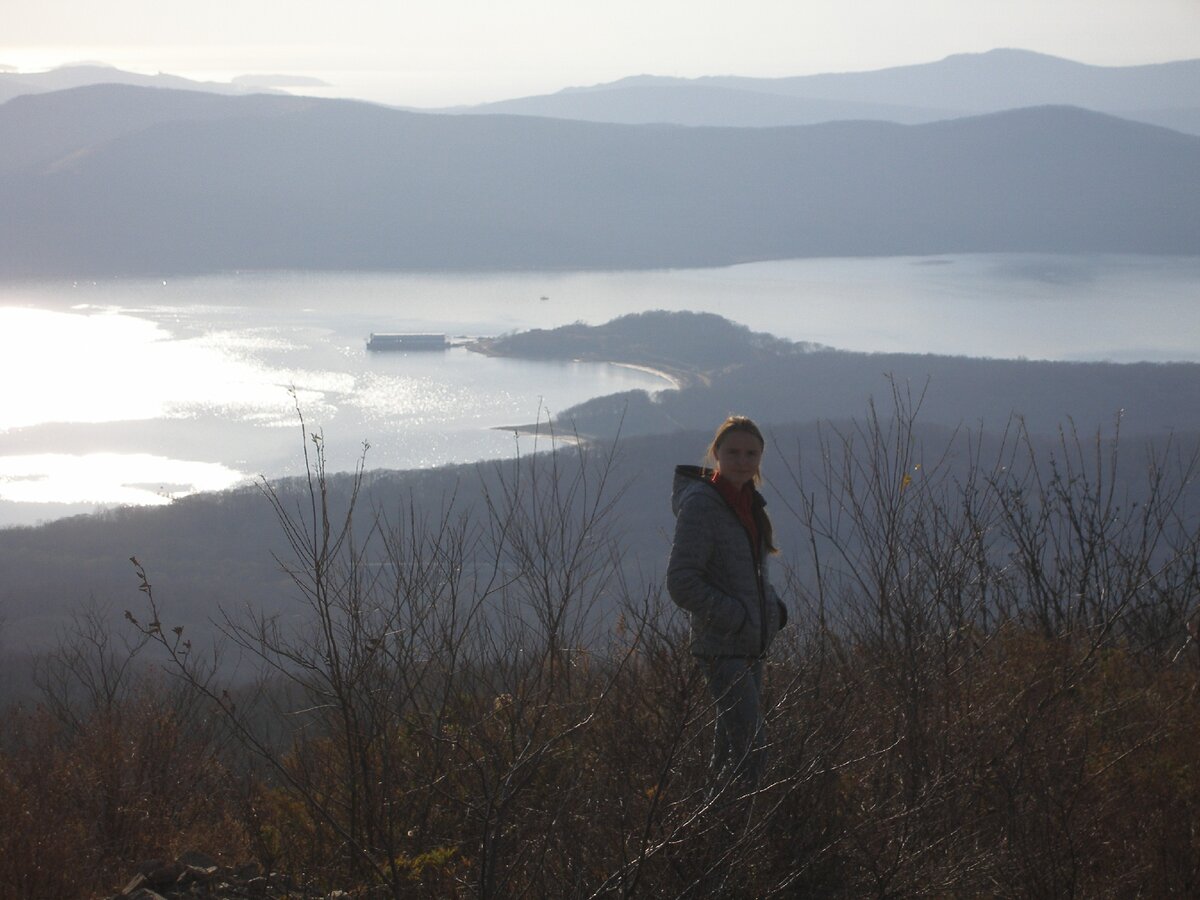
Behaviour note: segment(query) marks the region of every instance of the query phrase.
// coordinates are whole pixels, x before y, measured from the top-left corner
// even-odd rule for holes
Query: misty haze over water
[[[513,274],[253,273],[162,280],[30,281],[0,284],[0,371],[8,384],[29,385],[6,402],[0,422],[0,525],[84,511],[98,503],[159,501],[198,490],[217,489],[260,473],[275,476],[294,472],[300,453],[288,385],[294,385],[310,426],[327,430],[332,469],[350,469],[367,439],[369,468],[414,468],[511,455],[517,444],[495,426],[522,424],[599,395],[668,386],[654,375],[611,366],[485,358],[458,348],[443,354],[367,355],[363,342],[370,331],[431,331],[480,336],[572,323],[600,324],[627,313],[653,309],[709,311],[759,331],[848,350],[1066,360],[1200,361],[1200,258],[1002,254],[921,258],[817,259],[748,264],[720,269],[631,272],[533,272]]]
[[[655,309],[712,312],[758,331],[847,350],[1063,360],[1152,361],[1200,361],[1200,256],[1008,254],[782,260],[716,268],[645,271],[457,273],[274,272],[72,283],[55,279],[0,283],[0,305],[67,309],[80,304],[121,309],[182,328],[177,309],[242,308],[245,316],[297,313],[348,337],[362,337],[372,330],[425,330],[488,336],[510,331],[553,327],[578,321],[597,325],[623,314]]]

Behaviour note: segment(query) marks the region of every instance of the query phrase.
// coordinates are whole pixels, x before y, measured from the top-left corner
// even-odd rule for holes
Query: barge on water
[[[373,351],[443,350],[448,347],[447,335],[440,333],[371,333],[367,342],[367,349]]]

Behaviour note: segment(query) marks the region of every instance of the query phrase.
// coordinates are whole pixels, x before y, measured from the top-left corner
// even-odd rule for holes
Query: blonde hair
[[[739,432],[749,434],[757,440],[761,448],[765,449],[765,441],[759,427],[749,418],[744,416],[732,415],[725,419],[717,429],[707,450],[706,461],[715,467],[719,448],[728,435]],[[756,471],[753,480],[756,485],[761,483],[761,475]]]

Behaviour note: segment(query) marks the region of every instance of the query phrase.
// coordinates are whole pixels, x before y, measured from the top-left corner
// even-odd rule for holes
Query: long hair
[[[707,460],[715,466],[718,451],[722,443],[730,434],[739,432],[751,435],[758,441],[760,448],[765,449],[765,441],[760,429],[749,417],[732,415],[725,419],[717,429],[707,451]],[[773,528],[770,518],[761,506],[755,505],[755,513],[764,545],[771,554],[779,552],[773,541]],[[762,481],[760,471],[756,471],[752,480],[757,487]]]

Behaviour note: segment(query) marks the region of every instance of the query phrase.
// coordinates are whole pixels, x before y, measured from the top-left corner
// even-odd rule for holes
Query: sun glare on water
[[[270,424],[294,422],[294,399],[288,394],[287,374],[270,369],[229,347],[218,334],[178,340],[154,322],[113,309],[66,312],[17,307],[0,309],[0,378],[7,387],[0,402],[0,443],[9,445],[0,454],[0,501],[27,503],[164,504],[175,498],[199,491],[221,490],[246,479],[248,474],[215,462],[173,458],[152,453],[88,452],[15,453],[21,431],[57,423],[120,423],[188,417],[206,411]],[[318,398],[309,401],[319,409]]]
[[[163,505],[176,498],[200,491],[215,491],[230,487],[245,479],[245,475],[220,464],[177,460],[146,454],[91,453],[82,455],[42,454],[27,456],[0,456],[0,500],[23,503],[75,503],[147,505]]]
[[[288,392],[288,373],[271,370],[233,351],[214,335],[178,340],[153,321],[112,310],[88,311],[70,313],[27,308],[0,308],[0,377],[9,388],[0,407],[0,431],[51,422],[116,422],[187,416],[200,407],[232,409],[248,417],[278,416],[282,423],[290,423],[293,404]]]

